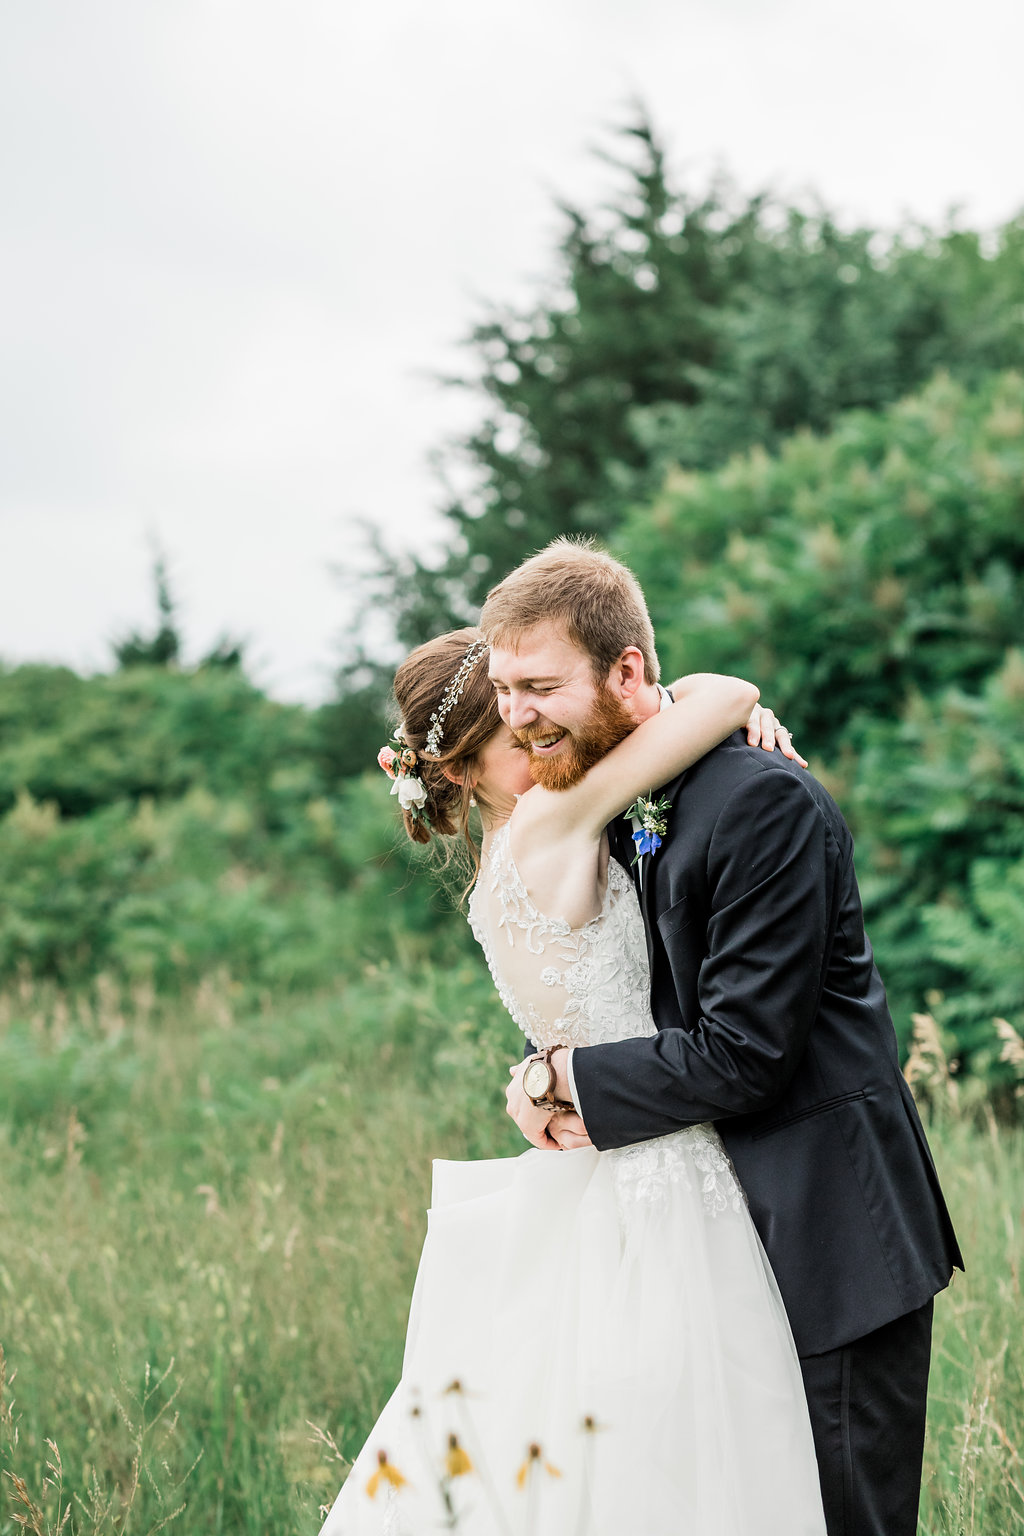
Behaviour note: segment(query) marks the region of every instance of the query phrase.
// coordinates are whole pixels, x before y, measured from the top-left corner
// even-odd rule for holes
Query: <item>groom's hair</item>
[[[481,613],[480,626],[492,646],[516,649],[526,633],[542,622],[561,624],[569,640],[590,658],[596,681],[603,684],[611,668],[626,648],[637,647],[643,656],[645,682],[657,683],[659,674],[653,629],[639,582],[627,568],[587,540],[578,541],[562,536],[518,567],[489,592]]]

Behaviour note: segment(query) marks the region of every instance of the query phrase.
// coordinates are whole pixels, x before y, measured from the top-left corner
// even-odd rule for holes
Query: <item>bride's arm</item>
[[[572,788],[562,791],[532,790],[529,795],[531,820],[552,818],[562,833],[577,831],[600,837],[603,827],[637,798],[673,778],[746,723],[760,694],[756,686],[739,678],[712,674],[692,674],[671,685],[676,704],[643,722],[601,760]]]

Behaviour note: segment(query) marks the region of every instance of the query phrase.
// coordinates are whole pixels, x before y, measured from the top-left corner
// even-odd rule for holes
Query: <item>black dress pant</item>
[[[933,1305],[930,1300],[925,1306],[838,1350],[801,1359],[821,1482],[828,1536],[917,1536]]]

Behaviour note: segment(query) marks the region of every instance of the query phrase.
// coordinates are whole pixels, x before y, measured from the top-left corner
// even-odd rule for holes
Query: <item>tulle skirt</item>
[[[412,1301],[402,1378],[356,1461],[322,1529],[322,1536],[421,1536],[448,1529],[470,1536],[824,1536],[816,1465],[798,1361],[777,1286],[717,1136],[709,1127],[697,1127],[619,1151],[527,1152],[515,1159],[435,1163],[428,1229]]]

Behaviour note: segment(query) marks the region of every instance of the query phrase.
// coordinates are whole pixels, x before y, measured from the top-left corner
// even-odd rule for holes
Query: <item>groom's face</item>
[[[565,789],[577,782],[600,758],[635,727],[637,721],[610,679],[598,684],[591,659],[570,642],[558,624],[544,623],[525,633],[516,650],[491,647],[489,673],[496,690],[499,713],[521,743],[529,748],[532,780],[550,789]]]

